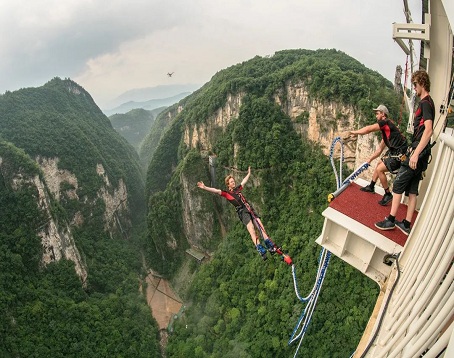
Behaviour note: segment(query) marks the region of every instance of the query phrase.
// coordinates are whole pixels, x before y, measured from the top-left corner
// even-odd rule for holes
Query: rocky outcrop
[[[206,209],[203,202],[202,196],[193,194],[192,192],[200,189],[195,189],[193,183],[190,183],[187,177],[181,174],[180,179],[182,191],[182,209],[183,227],[185,235],[190,245],[202,249],[203,247],[203,239],[211,236],[214,223],[214,218],[212,214],[207,215],[203,215]]]
[[[58,201],[60,201],[63,195],[70,199],[80,200],[77,194],[78,185],[78,181],[75,175],[66,170],[60,169],[58,167],[59,158],[45,158],[38,156],[36,160],[44,175],[46,185],[49,190],[56,199]],[[84,218],[80,212],[76,212],[70,223],[75,226],[79,226],[83,224]],[[62,185],[64,182],[66,189],[62,190]]]
[[[76,179],[75,175],[66,170],[60,169],[58,167],[58,158],[45,158],[38,156],[36,159],[36,161],[42,169],[45,179],[47,187],[57,200],[60,200],[60,196],[61,184],[65,182],[71,185],[74,189],[69,189],[64,192],[70,198],[75,199],[79,199],[77,194],[78,184],[77,177]]]
[[[239,111],[244,93],[240,93],[235,95],[232,94],[228,94],[225,106],[220,108],[202,124],[188,125],[184,128],[183,140],[187,147],[192,148],[199,146],[203,154],[211,152],[212,148],[213,137],[215,136],[217,131],[224,131],[231,119],[239,116]]]
[[[38,204],[41,209],[47,213],[48,220],[40,229],[38,234],[41,238],[41,242],[44,250],[42,260],[43,264],[48,264],[54,261],[58,261],[62,258],[73,261],[75,265],[76,272],[84,283],[87,277],[87,272],[85,264],[83,263],[79,252],[75,244],[69,225],[56,222],[53,218],[50,211],[50,202],[44,183],[40,180],[39,176],[36,176],[33,181],[38,191]]]
[[[320,145],[325,155],[330,155],[331,147],[334,138],[349,130],[356,128],[357,119],[354,107],[335,102],[323,102],[310,96],[303,81],[294,83],[288,82],[285,87],[275,93],[274,100],[292,120],[295,130],[304,138]],[[217,110],[215,114],[207,119],[203,124],[189,124],[184,129],[184,142],[188,148],[200,147],[202,155],[211,153],[214,140],[216,133],[223,132],[232,118],[238,117],[244,93],[228,94],[225,105]],[[370,157],[378,144],[378,140],[374,134],[359,137],[357,141],[350,139],[344,143],[344,162],[352,169],[358,167]],[[367,179],[371,178],[374,166],[363,172],[361,176]],[[340,146],[333,147],[335,159],[340,157]]]
[[[100,189],[97,196],[105,202],[104,223],[104,229],[112,234],[115,232],[121,232],[123,237],[127,239],[127,229],[123,227],[124,223],[129,228],[131,224],[130,220],[124,220],[127,216],[128,210],[128,197],[126,185],[121,178],[118,184],[118,187],[113,189],[106,174],[102,164],[97,164],[97,173],[104,179],[105,186]]]
[[[84,218],[80,212],[76,212],[68,224],[55,221],[51,214],[49,192],[58,202],[64,197],[76,200],[80,200],[77,194],[79,184],[76,176],[67,170],[58,169],[58,158],[49,158],[37,157],[36,161],[43,172],[45,183],[41,182],[37,176],[34,180],[34,184],[38,190],[39,206],[46,214],[48,221],[40,228],[39,233],[44,250],[42,261],[45,264],[65,258],[74,262],[77,274],[85,281],[87,274],[86,268],[82,261],[71,232],[71,226],[79,226],[83,224]],[[114,232],[120,232],[126,239],[128,230],[131,224],[128,218],[128,195],[125,183],[120,179],[117,189],[113,187],[102,165],[98,164],[96,168],[96,173],[103,178],[104,184],[98,192],[98,196],[95,200],[101,198],[105,204],[105,210],[103,214],[104,228],[112,236]],[[81,199],[87,204],[87,198]]]
[[[346,106],[336,102],[322,102],[310,96],[304,82],[298,82],[296,83],[287,83],[286,87],[276,93],[275,100],[281,107],[283,111],[292,119],[296,131],[303,137],[320,145],[323,149],[325,155],[329,155],[333,139],[338,136],[341,132],[354,129],[355,113],[354,108],[350,106]],[[349,147],[344,147],[344,158],[345,162],[353,166],[355,159],[355,148]],[[339,158],[339,149],[335,147],[334,156]]]
[[[310,97],[306,87],[302,81],[298,83],[289,83],[282,89],[275,94],[275,101],[292,120],[296,131],[305,138],[321,145],[325,154],[329,155],[331,144],[334,138],[342,132],[354,128],[355,117],[354,108],[333,102],[322,102]],[[229,94],[224,107],[218,109],[214,115],[210,117],[202,124],[187,125],[184,130],[184,143],[190,148],[200,147],[202,152],[211,152],[213,139],[217,131],[224,131],[232,118],[238,117],[241,104],[244,93],[234,94]],[[345,161],[353,165],[355,161],[355,152],[348,148],[344,152]]]

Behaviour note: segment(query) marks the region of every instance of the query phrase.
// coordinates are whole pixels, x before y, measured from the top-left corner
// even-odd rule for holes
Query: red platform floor
[[[375,227],[374,223],[384,220],[385,217],[389,215],[391,207],[391,202],[384,206],[379,205],[378,202],[383,196],[375,193],[364,192],[360,190],[360,186],[355,183],[353,183],[330,203],[330,207],[349,217],[386,237],[396,243],[403,247],[408,237],[400,230],[397,227],[392,230],[383,231]],[[405,218],[407,209],[406,204],[400,204],[397,212],[396,219],[401,221]],[[416,210],[413,214],[412,225],[417,217]]]

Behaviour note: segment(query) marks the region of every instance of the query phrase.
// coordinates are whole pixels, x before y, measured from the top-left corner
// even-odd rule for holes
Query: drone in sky
[[[174,72],[168,72],[167,75],[168,77],[172,77],[172,76]]]

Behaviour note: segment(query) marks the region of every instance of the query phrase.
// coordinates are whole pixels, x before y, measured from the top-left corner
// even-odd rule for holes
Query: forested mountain
[[[145,300],[139,289],[139,280],[144,271],[140,251],[141,243],[140,230],[143,226],[145,211],[143,196],[144,184],[137,155],[132,147],[117,133],[86,91],[74,82],[56,78],[39,88],[30,88],[6,93],[0,97],[0,244],[0,356],[5,357],[106,357],[110,356],[141,357],[160,356],[156,323],[151,317]]]
[[[141,160],[151,151],[146,184],[148,207],[148,238],[147,260],[152,267],[172,279],[188,306],[184,314],[175,322],[167,353],[172,357],[287,357],[293,355],[294,347],[287,347],[287,341],[304,307],[298,301],[295,296],[290,268],[273,257],[263,262],[253,246],[247,231],[238,220],[232,207],[224,199],[196,188],[197,181],[222,188],[225,174],[233,174],[239,183],[246,174],[249,165],[252,169],[252,176],[243,192],[258,210],[269,235],[293,257],[301,292],[309,292],[314,283],[320,247],[314,243],[324,225],[321,213],[327,205],[326,196],[336,187],[335,178],[326,155],[329,151],[329,144],[339,132],[375,122],[373,107],[385,102],[394,118],[398,117],[400,100],[394,92],[392,83],[344,53],[334,50],[289,50],[278,52],[268,58],[257,57],[219,72],[199,90],[160,114],[153,126],[160,124],[152,140],[150,136],[145,140],[140,152]],[[300,352],[301,357],[347,357],[354,351],[376,300],[378,289],[373,282],[334,257],[329,267],[316,312]],[[192,247],[206,253],[208,262],[199,267],[184,251]],[[351,165],[356,159],[353,151]]]
[[[140,108],[134,109],[124,114],[114,114],[109,117],[110,120],[114,129],[121,135],[138,151],[143,140],[148,133],[153,122],[157,115],[163,111],[167,107],[161,107],[153,110],[147,110]]]

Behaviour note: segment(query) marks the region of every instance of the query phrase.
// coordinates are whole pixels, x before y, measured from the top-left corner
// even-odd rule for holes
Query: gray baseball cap
[[[375,111],[380,111],[387,115],[388,116],[389,116],[389,112],[386,106],[382,104],[381,104],[376,108],[372,110]]]

